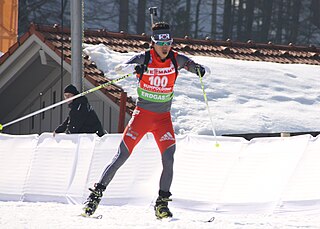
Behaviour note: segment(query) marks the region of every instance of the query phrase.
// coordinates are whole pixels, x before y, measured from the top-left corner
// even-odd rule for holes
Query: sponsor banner
[[[139,87],[137,91],[139,96],[139,97],[145,100],[153,102],[167,102],[171,100],[172,100],[173,96],[173,92],[167,93],[159,93],[147,91],[140,88]]]

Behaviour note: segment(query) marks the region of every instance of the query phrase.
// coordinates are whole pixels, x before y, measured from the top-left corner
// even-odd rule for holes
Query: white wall
[[[249,142],[242,138],[218,137],[219,147],[215,147],[216,139],[211,136],[188,135],[177,137],[177,150],[175,155],[174,178],[171,190],[173,199],[172,205],[194,209],[231,212],[258,211],[265,212],[301,210],[320,208],[320,165],[320,136],[315,138],[309,135],[284,138],[256,138]],[[89,193],[88,188],[98,181],[104,168],[112,159],[121,140],[121,134],[109,134],[100,138],[93,134],[70,135],[60,134],[53,138],[51,133],[45,133],[41,135],[12,135],[0,134],[0,200],[27,201],[50,201],[79,204],[85,200]],[[102,203],[116,205],[131,204],[148,205],[156,198],[161,170],[161,161],[160,154],[152,135],[147,135],[140,142],[127,162],[118,172],[106,191]]]

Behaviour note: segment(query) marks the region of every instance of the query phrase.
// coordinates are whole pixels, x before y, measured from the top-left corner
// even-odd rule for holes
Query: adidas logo
[[[127,136],[133,139],[133,140],[137,140],[136,139],[139,134],[137,132],[133,131],[132,130],[130,126],[126,134],[126,136]]]
[[[174,142],[175,139],[170,132],[165,133],[160,139],[160,142],[169,140],[173,140]]]

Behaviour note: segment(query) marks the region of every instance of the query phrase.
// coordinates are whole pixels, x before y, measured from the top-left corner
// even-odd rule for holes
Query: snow
[[[207,95],[212,118],[217,135],[236,133],[251,133],[294,132],[315,131],[320,130],[320,120],[318,116],[320,100],[319,90],[320,86],[320,81],[316,80],[320,74],[320,66],[297,64],[282,64],[266,62],[246,61],[211,57],[191,56],[195,61],[208,67],[210,71],[203,79],[205,91]],[[208,114],[208,110],[204,101],[201,85],[197,76],[182,69],[177,80],[171,114],[176,134],[191,134],[212,135],[212,126]],[[113,70],[116,65],[129,59],[135,53],[117,53],[102,45],[86,45],[85,51],[90,57],[105,74],[109,78],[115,78],[119,77]],[[129,96],[136,98],[136,77],[131,77],[117,83],[127,91]]]
[[[303,228],[314,229],[319,228],[320,223],[319,212],[299,213],[270,215],[252,214],[227,214],[207,213],[171,208],[174,213],[178,217],[169,222],[165,220],[161,221],[155,218],[153,210],[151,206],[138,207],[136,206],[99,206],[99,210],[103,213],[102,219],[97,219],[85,218],[78,216],[80,205],[70,205],[55,203],[0,202],[0,227],[3,229],[59,229],[63,228],[74,229],[100,228],[121,229],[174,229],[203,229],[207,228],[228,229],[290,229]],[[207,222],[213,217],[215,217],[213,222]]]
[[[209,114],[203,98],[200,82],[197,76],[184,70],[180,74],[175,87],[175,96],[172,108],[172,117],[176,134],[181,135],[189,134],[212,135],[212,127],[209,117],[211,115],[217,135],[232,133],[263,132],[289,132],[316,131],[320,129],[320,121],[318,117],[320,100],[319,85],[320,66],[302,65],[293,65],[259,62],[252,62],[210,57],[192,56],[194,60],[208,67],[210,71],[203,79],[205,89],[209,102],[211,114]],[[152,202],[148,205],[100,206],[98,213],[103,215],[102,219],[94,219],[82,218],[78,216],[82,206],[50,202],[31,202],[1,201],[0,206],[0,228],[28,229],[43,228],[132,228],[136,229],[145,228],[182,228],[221,228],[254,229],[277,228],[281,229],[314,228],[320,228],[319,208],[315,207],[313,210],[292,212],[263,214],[259,213],[254,214],[240,213],[229,214],[221,212],[214,212],[191,210],[187,205],[180,207],[175,204],[171,209],[175,217],[171,222],[155,220]],[[113,69],[117,64],[129,59],[134,53],[119,53],[109,50],[104,45],[86,45],[85,51],[108,78],[118,78]],[[132,77],[118,83],[134,98],[136,98],[136,79]],[[214,222],[204,222],[214,217]]]

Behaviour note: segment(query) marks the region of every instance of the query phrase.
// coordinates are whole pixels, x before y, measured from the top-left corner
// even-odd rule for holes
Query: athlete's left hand
[[[196,64],[195,66],[195,70],[197,75],[202,78],[205,74],[206,72],[205,68],[199,64]]]

